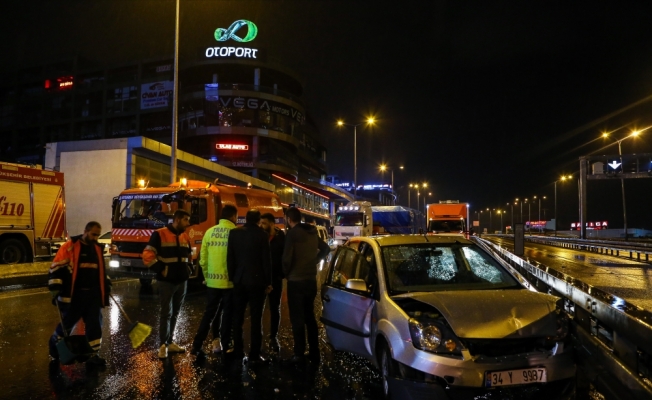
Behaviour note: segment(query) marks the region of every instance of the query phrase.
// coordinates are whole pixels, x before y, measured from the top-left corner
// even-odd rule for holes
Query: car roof
[[[468,244],[472,244],[473,242],[463,237],[453,235],[449,236],[445,235],[425,235],[413,234],[411,235],[385,235],[369,237],[354,237],[350,240],[363,239],[368,239],[376,241],[381,246],[389,246],[411,244],[433,243],[442,244],[450,244],[455,243]]]

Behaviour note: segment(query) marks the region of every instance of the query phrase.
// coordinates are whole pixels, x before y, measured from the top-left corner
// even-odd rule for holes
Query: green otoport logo
[[[237,20],[230,25],[228,29],[220,28],[216,29],[214,36],[217,41],[222,42],[232,39],[238,42],[248,42],[253,40],[257,35],[258,30],[256,25],[252,22],[247,20]],[[238,30],[247,25],[247,35],[243,38],[241,38],[235,34]]]

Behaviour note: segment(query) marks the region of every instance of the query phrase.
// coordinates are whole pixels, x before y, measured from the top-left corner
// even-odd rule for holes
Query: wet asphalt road
[[[537,262],[569,275],[594,287],[621,298],[648,311],[652,311],[652,265],[646,263],[619,257],[545,245],[526,241],[524,258],[531,262]],[[511,251],[513,250],[513,240],[503,237],[495,237],[488,235],[483,237]]]
[[[333,399],[373,399],[381,397],[380,377],[370,362],[351,355],[331,352],[323,341],[323,326],[320,330],[322,363],[319,367],[301,370],[281,365],[278,359],[291,357],[292,338],[285,295],[282,304],[282,324],[279,334],[281,345],[280,356],[270,356],[270,363],[248,369],[237,362],[223,363],[219,357],[211,354],[205,359],[198,359],[188,353],[173,355],[163,362],[157,358],[158,340],[158,298],[156,282],[149,290],[141,287],[137,280],[122,280],[114,283],[113,293],[131,318],[154,327],[151,336],[137,349],[132,349],[127,333],[129,325],[114,305],[104,310],[103,340],[101,354],[109,364],[102,370],[87,368],[84,363],[65,366],[49,362],[47,342],[58,320],[56,309],[50,302],[50,295],[44,287],[0,292],[0,364],[3,370],[0,399],[39,399],[46,398],[79,399],[302,399],[312,398]],[[188,349],[200,321],[205,305],[204,291],[196,286],[190,288],[178,321],[175,341]],[[266,335],[269,329],[269,315],[267,310],[264,315],[264,330]],[[210,334],[204,349],[210,351]],[[245,351],[248,347],[247,333],[245,339]],[[249,329],[247,319],[245,333]]]

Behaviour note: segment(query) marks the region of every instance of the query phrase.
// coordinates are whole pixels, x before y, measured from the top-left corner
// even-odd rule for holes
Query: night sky
[[[395,167],[394,180],[405,204],[407,183],[428,181],[433,200],[454,199],[471,202],[473,209],[502,208],[516,197],[549,196],[543,206],[548,219],[553,215],[553,182],[562,174],[575,173],[575,178],[558,186],[558,213],[561,224],[578,219],[577,184],[578,156],[593,154],[618,154],[616,145],[599,150],[614,140],[596,140],[603,130],[622,128],[613,135],[619,140],[632,130],[652,126],[652,14],[649,2],[517,2],[411,1],[389,2],[240,1],[234,2],[181,0],[181,61],[196,58],[197,49],[211,44],[212,32],[239,19],[254,20],[259,30],[255,45],[266,50],[269,60],[286,66],[303,77],[309,114],[318,126],[328,150],[329,172],[353,181],[353,128],[338,129],[335,123],[338,118],[357,124],[371,114],[379,120],[373,129],[358,128],[358,183],[382,180],[377,166],[383,162]],[[109,64],[172,55],[174,35],[174,2],[170,0],[146,1],[23,1],[2,12],[1,71],[77,55]],[[622,210],[619,180],[589,183],[589,220],[609,220],[612,227],[622,227]],[[629,227],[652,229],[652,218],[649,209],[652,179],[626,180]],[[622,141],[623,154],[652,152],[652,129],[638,138]]]

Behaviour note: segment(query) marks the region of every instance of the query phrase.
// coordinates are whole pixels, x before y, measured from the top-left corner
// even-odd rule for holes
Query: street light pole
[[[625,241],[629,240],[628,239],[627,219],[626,208],[625,190],[624,183],[624,177],[622,177],[623,169],[623,164],[621,146],[621,142],[625,139],[619,139],[618,142],[618,146],[621,165],[621,187],[622,197],[623,211],[624,227]]]
[[[178,122],[178,69],[179,47],[179,20],[180,0],[176,0],[175,29],[174,56],[173,86],[172,125],[171,149],[170,176],[171,183],[175,183],[177,179],[177,144]]]
[[[354,124],[347,124],[340,120],[336,122],[338,126],[354,126],[354,197],[357,197],[357,126],[361,125],[364,123]],[[374,123],[374,119],[375,118],[371,117],[367,119],[366,123],[370,125]]]
[[[357,197],[357,125],[354,125],[354,197]]]

